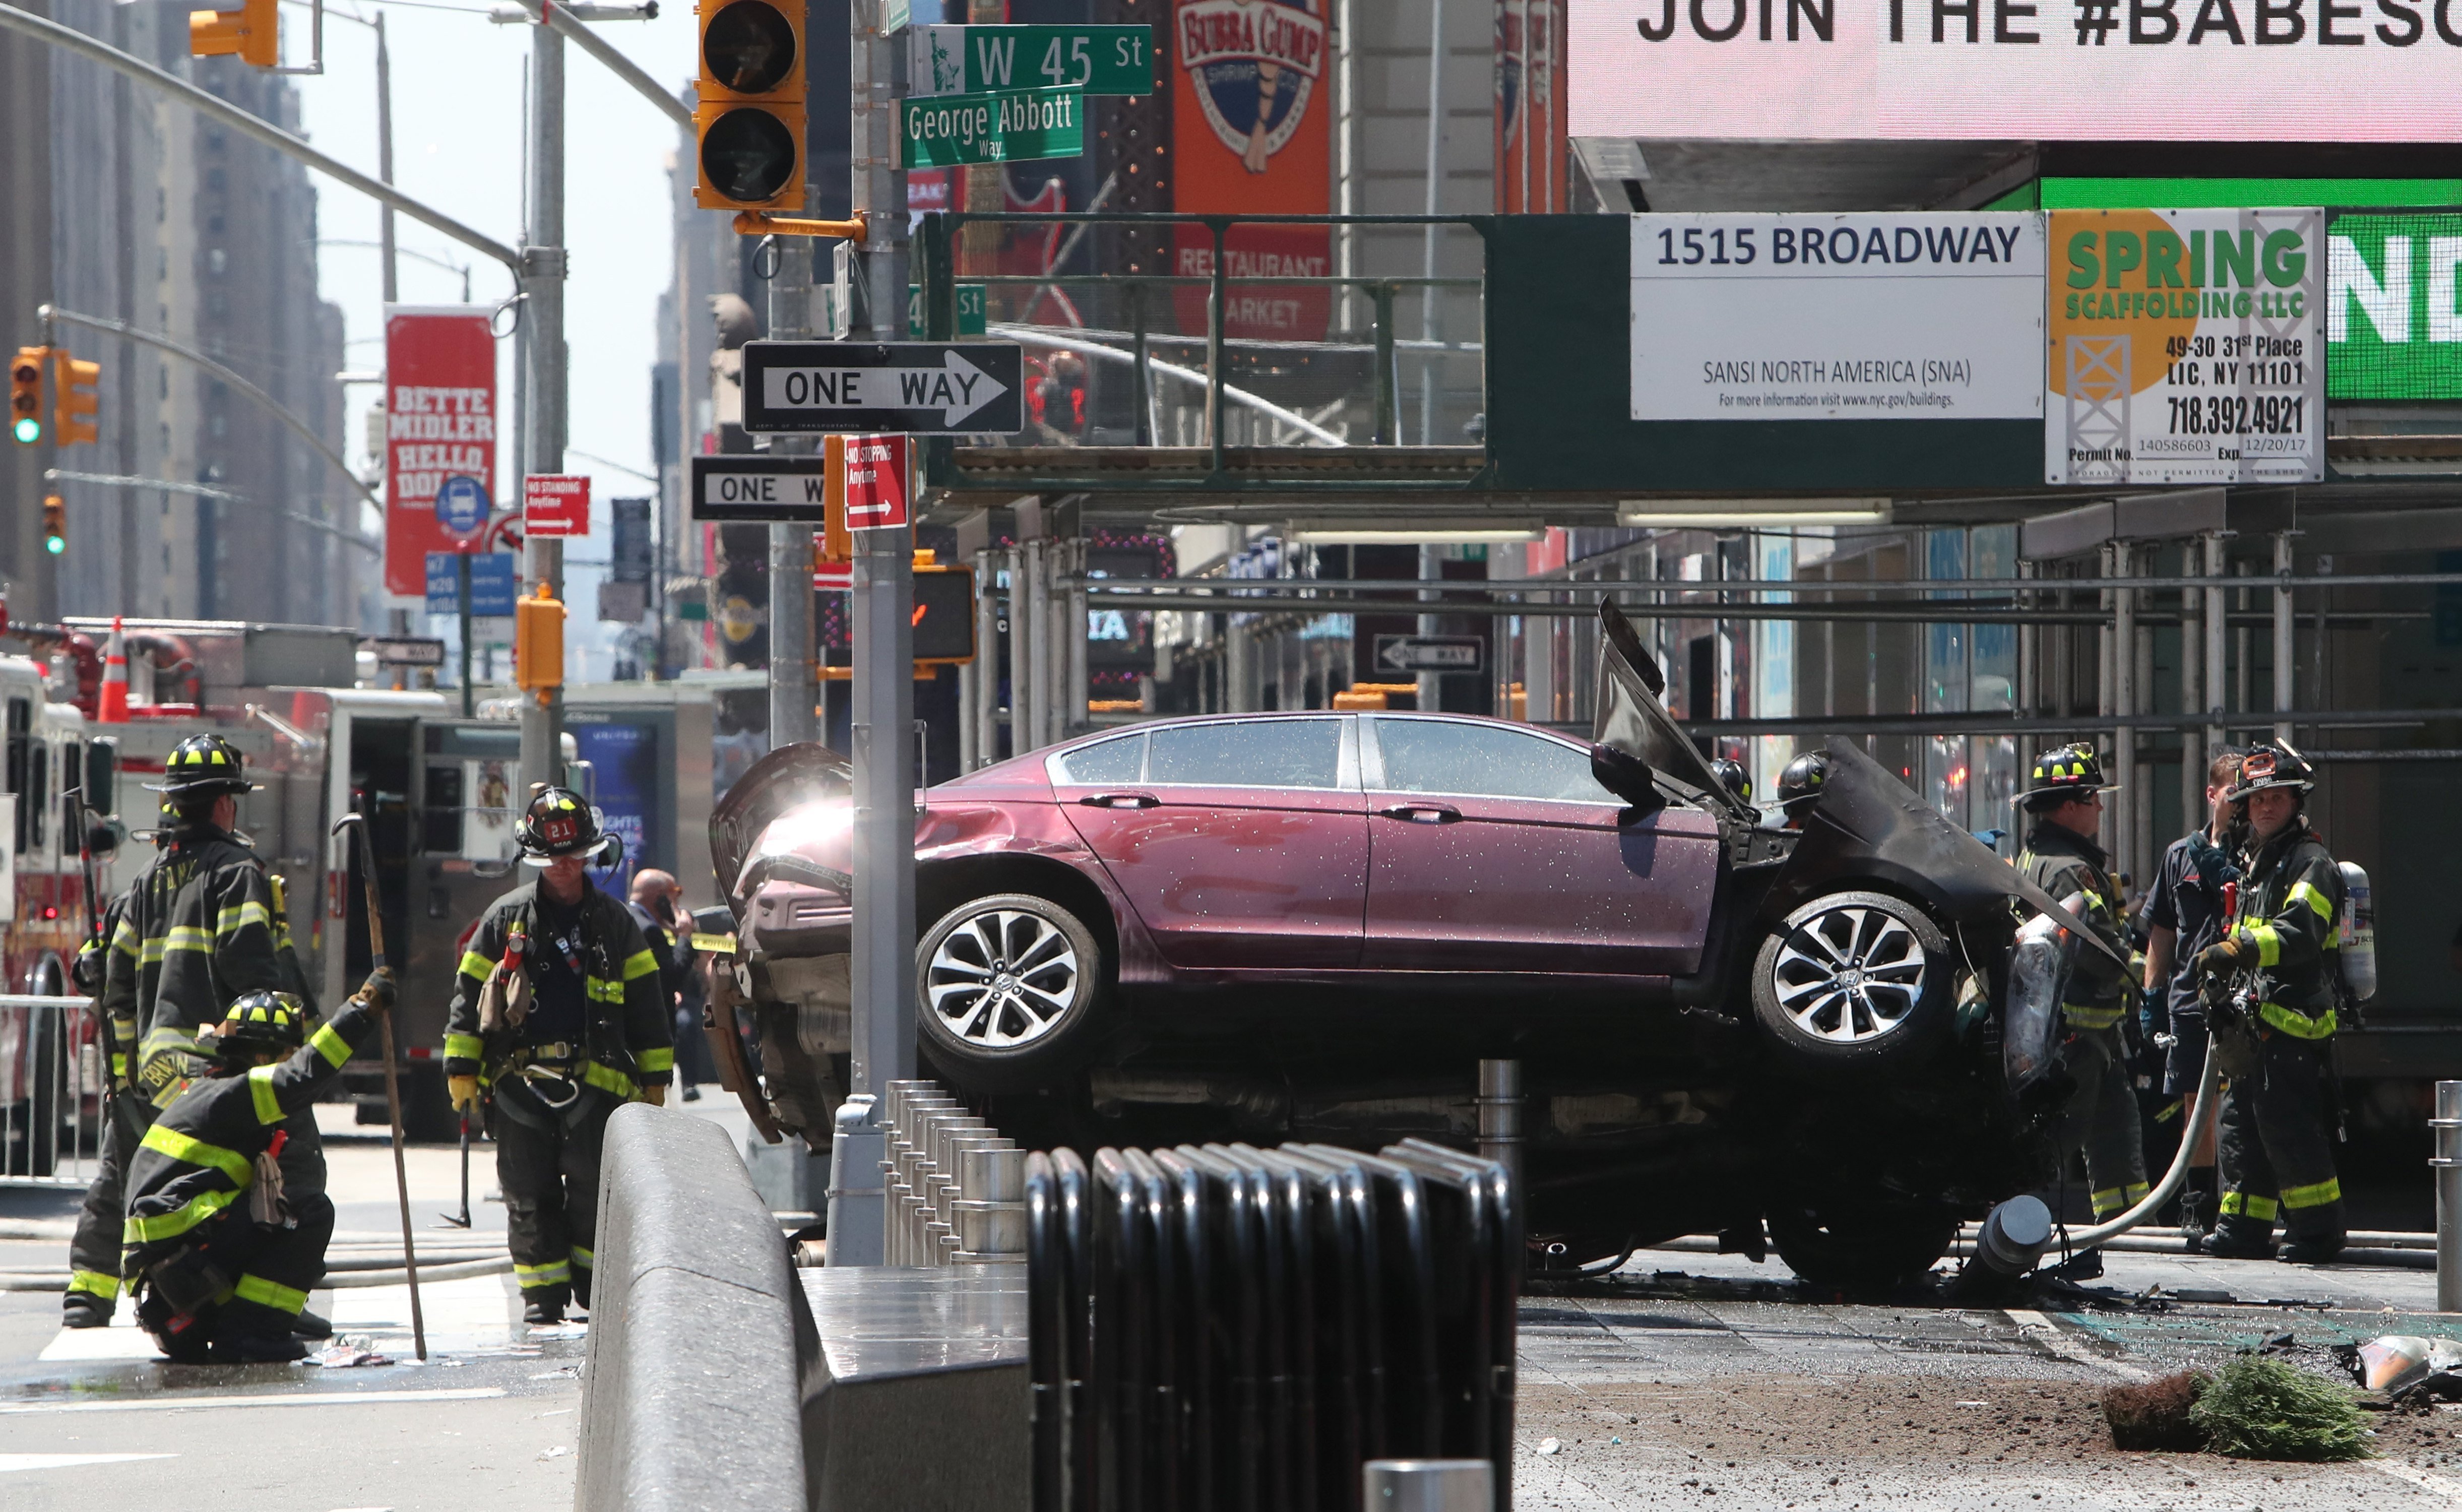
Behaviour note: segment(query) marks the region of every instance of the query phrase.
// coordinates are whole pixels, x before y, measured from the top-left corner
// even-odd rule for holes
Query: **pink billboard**
[[[2462,0],[1568,0],[1569,128],[1574,137],[1695,139],[2294,141],[2462,141]]]

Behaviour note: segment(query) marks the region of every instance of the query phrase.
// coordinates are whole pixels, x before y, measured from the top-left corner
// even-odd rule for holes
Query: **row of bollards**
[[[884,1142],[886,1264],[920,1266],[981,1263],[1022,1264],[1026,1257],[1025,1178],[1026,1153],[928,1079],[890,1082],[880,1121]]]

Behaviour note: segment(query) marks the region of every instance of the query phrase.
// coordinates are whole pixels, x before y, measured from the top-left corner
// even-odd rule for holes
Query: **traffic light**
[[[50,350],[45,347],[25,347],[18,350],[10,369],[11,431],[14,440],[21,444],[33,444],[42,438],[42,372]]]
[[[65,348],[53,350],[54,387],[54,444],[63,446],[99,440],[96,420],[98,410],[97,384],[100,372],[99,363],[76,359]]]
[[[537,694],[543,707],[549,691],[562,686],[564,668],[564,632],[565,605],[551,596],[549,585],[543,581],[538,584],[533,596],[516,599],[515,654],[515,680],[518,686]]]
[[[244,0],[241,9],[234,11],[194,11],[188,14],[191,54],[198,56],[236,54],[252,67],[270,69],[278,65],[277,0]]]
[[[64,501],[61,496],[54,494],[45,496],[43,507],[43,525],[46,551],[55,556],[63,554],[66,549]]]
[[[803,5],[795,0],[703,0],[697,11],[701,20],[700,71],[695,117],[699,168],[695,196],[698,206],[725,209],[802,209],[805,196],[806,69]]]
[[[972,660],[976,654],[974,581],[972,568],[938,565],[929,551],[918,551],[913,576],[913,657],[918,664],[955,664]]]

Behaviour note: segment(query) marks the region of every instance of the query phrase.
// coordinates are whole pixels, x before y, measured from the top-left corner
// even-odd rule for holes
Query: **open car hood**
[[[2070,923],[2054,898],[1968,832],[1949,821],[1850,741],[1834,736],[1825,746],[1831,767],[1816,799],[1804,806],[1801,835],[1773,886],[1772,899],[1786,908],[1841,881],[1868,878],[1933,901],[1950,918],[1961,921],[1986,917],[2014,899]],[[1755,813],[1726,790],[1660,701],[1665,680],[1626,617],[1611,602],[1601,601],[1601,652],[1594,742],[1646,762],[1654,773],[1699,792],[1738,822],[1753,823]],[[2077,930],[2090,944],[2118,960],[2126,959],[2091,930]]]
[[[721,895],[734,902],[745,890],[747,863],[768,861],[766,870],[795,880],[851,893],[851,883],[842,885],[851,855],[852,767],[848,760],[819,743],[799,743],[771,750],[737,780],[710,817],[710,839],[714,872]]]

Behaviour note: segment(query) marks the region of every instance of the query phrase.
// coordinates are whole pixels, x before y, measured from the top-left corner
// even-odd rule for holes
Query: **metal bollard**
[[[1482,1059],[1479,1064],[1479,1095],[1476,1100],[1479,1156],[1501,1163],[1507,1171],[1515,1193],[1523,1191],[1523,1111],[1522,1066],[1521,1061]]]
[[[998,1146],[965,1151],[961,1156],[963,1195],[952,1202],[960,1243],[952,1259],[956,1263],[1025,1263],[1026,1247],[1025,1180],[1026,1153],[1004,1139]]]
[[[2462,1312],[2462,1081],[2447,1080],[2436,1083],[2435,1115],[2430,1121],[2436,1150],[2430,1162],[2435,1173],[2437,1247],[2436,1306],[2438,1312]]]
[[[1491,1512],[1494,1504],[1493,1465],[1485,1459],[1374,1459],[1363,1465],[1363,1505],[1367,1512]]]
[[[963,1132],[947,1142],[949,1168],[932,1177],[933,1233],[938,1248],[929,1264],[945,1264],[953,1263],[954,1253],[961,1247],[957,1205],[971,1196],[966,1187],[967,1157],[976,1152],[1012,1147],[1014,1143],[989,1129]]]

